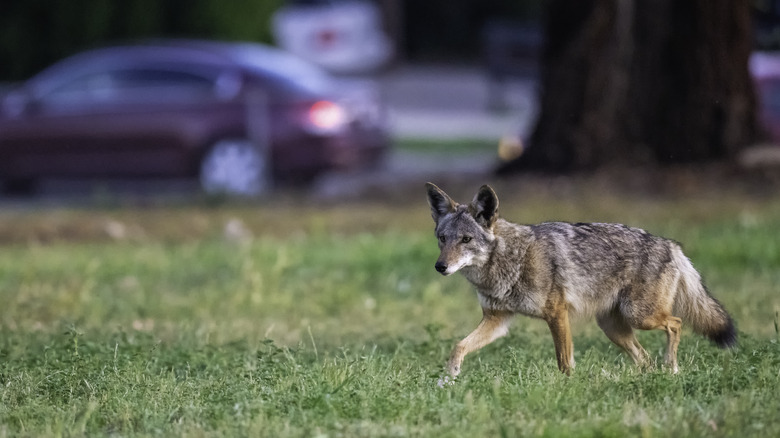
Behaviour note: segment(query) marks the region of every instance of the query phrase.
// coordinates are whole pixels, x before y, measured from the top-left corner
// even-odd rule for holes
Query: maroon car
[[[43,177],[198,177],[205,192],[253,195],[262,192],[275,180],[309,180],[325,170],[377,165],[390,144],[378,95],[369,84],[341,81],[284,52],[260,44],[192,41],[160,41],[135,45],[104,48],[82,53],[57,63],[4,96],[0,110],[0,177],[9,187],[26,186]]]

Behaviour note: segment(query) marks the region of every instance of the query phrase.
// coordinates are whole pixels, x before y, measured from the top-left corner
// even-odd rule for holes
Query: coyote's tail
[[[678,249],[673,257],[676,264],[681,274],[680,283],[681,287],[676,295],[674,303],[674,313],[682,318],[684,323],[689,323],[695,332],[706,337],[722,349],[734,346],[738,340],[734,323],[730,316],[719,302],[710,295],[703,283],[699,274],[685,255]]]

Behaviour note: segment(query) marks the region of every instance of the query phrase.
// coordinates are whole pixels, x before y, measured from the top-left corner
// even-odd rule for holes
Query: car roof
[[[46,69],[31,79],[32,87],[41,92],[45,92],[64,77],[71,77],[95,71],[100,71],[145,64],[187,64],[220,69],[232,68],[241,70],[249,74],[288,85],[292,85],[299,90],[317,94],[327,89],[331,79],[328,74],[317,67],[283,50],[257,43],[174,39],[144,40],[137,43],[108,46],[89,50],[76,54],[57,63]]]
[[[327,82],[331,80],[330,75],[319,67],[293,54],[277,48],[257,43],[245,42],[238,42],[230,43],[214,41],[192,40],[172,40],[167,44],[177,44],[181,47],[195,48],[210,52],[240,66],[248,71],[281,79],[297,78],[306,81],[322,81]]]

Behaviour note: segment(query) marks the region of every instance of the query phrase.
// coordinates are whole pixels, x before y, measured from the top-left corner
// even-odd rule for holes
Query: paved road
[[[511,80],[498,90],[504,107],[502,111],[491,110],[491,87],[483,69],[472,67],[438,66],[408,66],[397,68],[380,76],[378,80],[388,106],[390,122],[396,136],[400,138],[444,139],[463,138],[496,140],[509,133],[526,134],[530,128],[537,111],[536,82],[533,78]]]

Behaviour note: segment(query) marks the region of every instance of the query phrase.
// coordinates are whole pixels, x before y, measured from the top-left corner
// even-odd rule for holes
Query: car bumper
[[[325,171],[342,170],[351,170],[375,168],[382,162],[390,148],[391,142],[390,137],[383,133],[366,133],[366,135],[322,137],[312,140],[297,142],[286,147],[278,148],[274,151],[274,159],[275,175],[280,179],[309,179]]]

